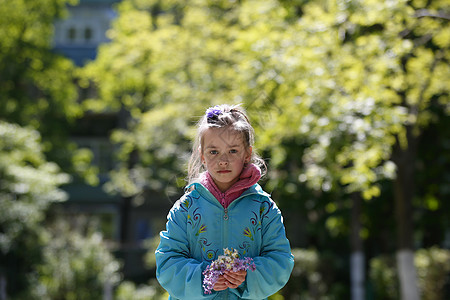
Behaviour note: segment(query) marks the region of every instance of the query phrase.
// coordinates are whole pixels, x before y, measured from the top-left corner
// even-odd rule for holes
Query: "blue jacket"
[[[280,290],[288,282],[294,263],[288,239],[286,237],[281,212],[267,193],[266,194],[257,183],[248,189],[225,209],[213,195],[202,185],[198,183],[193,183],[194,189],[177,201],[169,213],[165,231],[160,232],[160,243],[155,253],[157,266],[156,275],[162,287],[167,290],[170,295],[169,299],[264,299]],[[256,271],[248,271],[245,282],[235,289],[228,289],[219,292],[213,291],[210,295],[204,294],[202,285],[203,277],[202,273],[209,264],[219,256],[223,254],[223,248],[232,248],[237,249],[241,257],[252,257],[256,267]]]

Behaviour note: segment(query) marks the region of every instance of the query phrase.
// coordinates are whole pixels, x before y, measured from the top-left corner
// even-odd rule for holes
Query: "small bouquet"
[[[238,250],[225,248],[224,251],[224,255],[220,255],[217,260],[213,261],[203,272],[204,278],[203,283],[203,287],[206,294],[210,294],[220,275],[224,275],[225,271],[229,271],[236,272],[242,270],[250,270],[254,271],[256,268],[252,258],[248,257],[243,259],[239,259],[239,255],[237,251]]]

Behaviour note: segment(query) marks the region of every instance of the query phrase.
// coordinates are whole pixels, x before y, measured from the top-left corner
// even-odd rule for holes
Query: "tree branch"
[[[418,18],[426,17],[439,18],[443,19],[450,20],[450,14],[447,13],[442,11],[432,12],[426,9],[420,9],[419,11],[418,9],[414,15],[414,16]]]

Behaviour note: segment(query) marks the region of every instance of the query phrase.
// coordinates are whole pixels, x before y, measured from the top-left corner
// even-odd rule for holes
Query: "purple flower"
[[[254,271],[256,268],[252,258],[248,257],[243,259],[239,259],[239,255],[237,251],[238,250],[225,248],[224,251],[224,255],[219,256],[216,260],[211,263],[203,272],[204,278],[203,283],[203,287],[206,294],[210,294],[220,275],[223,275],[227,271],[237,272],[241,270],[249,270]]]
[[[217,119],[218,116],[224,113],[222,111],[219,107],[220,106],[213,106],[215,107],[211,107],[206,110],[206,117],[209,119]]]

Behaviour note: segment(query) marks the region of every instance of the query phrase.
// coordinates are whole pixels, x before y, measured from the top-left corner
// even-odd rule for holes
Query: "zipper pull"
[[[224,214],[223,218],[224,220],[228,220],[229,216],[228,218],[228,209],[226,208],[224,208]]]

